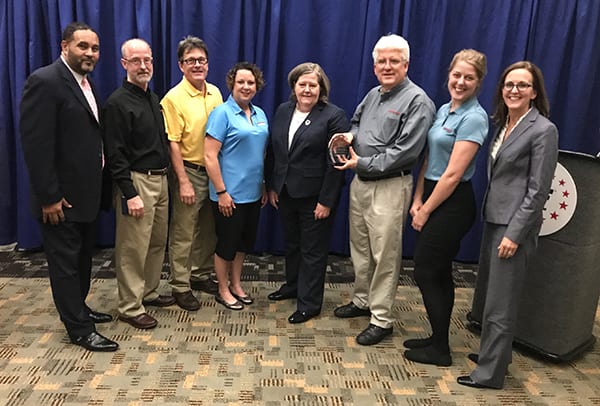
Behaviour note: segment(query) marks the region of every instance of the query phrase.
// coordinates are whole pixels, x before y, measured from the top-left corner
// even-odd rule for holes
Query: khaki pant
[[[350,188],[349,215],[351,256],[355,272],[354,304],[361,308],[369,307],[371,311],[371,323],[383,328],[390,328],[395,320],[392,312],[401,265],[403,228],[411,201],[412,185],[412,176],[405,176],[373,181],[362,181],[355,175]]]
[[[115,259],[119,301],[118,310],[119,314],[128,317],[134,317],[145,312],[145,308],[142,304],[142,300],[155,300],[158,296],[157,289],[159,285],[164,258],[167,235],[168,219],[168,184],[166,176],[156,175],[148,175],[135,172],[131,172],[131,178],[138,193],[144,204],[144,216],[138,219],[122,213],[121,206],[121,193],[118,187],[115,198],[116,222]]]
[[[194,269],[194,276],[213,269],[213,256],[216,244],[216,238],[214,230],[214,222],[208,198],[208,175],[204,172],[185,167],[186,172],[194,188],[196,199],[194,205],[187,205],[180,201],[179,184],[175,174],[170,174],[170,184],[172,196],[171,201],[171,217],[169,231],[170,284],[173,292],[180,293],[190,291],[190,278],[192,269]]]

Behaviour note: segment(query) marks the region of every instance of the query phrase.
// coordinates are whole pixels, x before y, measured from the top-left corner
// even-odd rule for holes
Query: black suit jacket
[[[332,208],[336,205],[340,190],[343,183],[344,173],[334,168],[328,156],[328,143],[333,134],[350,130],[350,124],[344,111],[331,103],[319,103],[315,105],[303,123],[295,133],[291,146],[288,151],[288,130],[295,107],[295,102],[285,102],[279,106],[271,125],[270,142],[267,150],[266,171],[267,188],[280,194],[284,184],[291,198],[301,198],[313,196],[318,196],[318,200],[322,205]]]
[[[102,144],[100,127],[78,83],[62,60],[58,60],[33,72],[26,81],[20,106],[20,120],[21,140],[25,161],[29,171],[31,191],[31,208],[33,216],[40,219],[42,206],[58,202],[64,197],[73,207],[64,209],[66,221],[91,222],[97,217],[100,202],[102,175]],[[97,96],[96,105],[100,107]],[[90,82],[95,95],[94,85]]]

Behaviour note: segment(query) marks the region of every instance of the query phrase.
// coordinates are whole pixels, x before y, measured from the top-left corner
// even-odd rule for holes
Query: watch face
[[[552,234],[562,229],[571,219],[575,211],[577,202],[577,189],[574,181],[570,174],[564,166],[559,163],[557,163],[549,195],[544,207],[543,214],[543,223],[539,235],[543,236]]]

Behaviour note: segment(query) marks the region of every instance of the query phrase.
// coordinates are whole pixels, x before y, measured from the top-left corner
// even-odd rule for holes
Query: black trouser
[[[430,216],[422,230],[417,236],[414,258],[415,267],[414,272],[416,282],[421,292],[432,330],[433,346],[441,352],[449,352],[448,334],[452,310],[454,303],[454,284],[452,276],[452,262],[460,247],[461,240],[471,227],[475,219],[476,211],[476,205],[471,182],[461,182],[454,191]],[[436,182],[425,179],[423,202],[427,199],[435,187]]]
[[[89,309],[85,303],[90,287],[92,257],[95,240],[96,223],[80,223],[65,221],[56,225],[46,224],[41,225],[45,253],[47,258],[50,282],[54,302],[61,319],[65,326],[70,337],[85,336],[95,331],[95,326],[89,315]]]
[[[333,208],[326,219],[314,220],[314,211],[318,200],[317,196],[302,198],[291,198],[284,187],[279,197],[279,206],[284,230],[286,246],[286,283],[280,290],[287,294],[296,294],[297,300],[297,310],[315,314],[321,311],[323,299],[325,278],[332,226],[335,213]]]

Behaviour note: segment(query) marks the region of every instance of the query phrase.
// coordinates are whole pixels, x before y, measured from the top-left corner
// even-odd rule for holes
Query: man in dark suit
[[[118,349],[118,344],[97,333],[95,323],[111,322],[112,316],[91,310],[85,302],[90,286],[92,252],[95,241],[95,225],[100,204],[103,160],[101,134],[98,116],[98,101],[86,75],[94,69],[99,57],[99,36],[86,24],[73,22],[66,27],[62,36],[60,58],[50,65],[41,68],[32,73],[25,83],[20,109],[21,142],[30,177],[32,214],[40,221],[45,253],[47,257],[50,281],[54,302],[72,343],[79,345],[91,351],[114,351]]]

